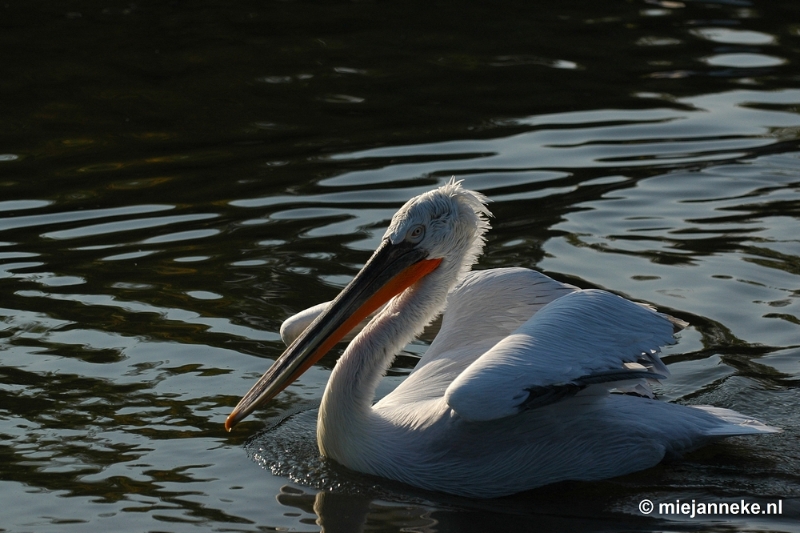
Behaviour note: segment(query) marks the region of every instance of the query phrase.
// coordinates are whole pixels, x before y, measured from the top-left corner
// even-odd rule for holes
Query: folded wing
[[[499,419],[555,402],[593,385],[667,377],[668,371],[658,356],[660,346],[674,342],[674,331],[685,323],[610,293],[599,290],[577,290],[550,302],[514,331],[475,360],[450,384],[445,393],[445,400],[462,418],[475,421]]]

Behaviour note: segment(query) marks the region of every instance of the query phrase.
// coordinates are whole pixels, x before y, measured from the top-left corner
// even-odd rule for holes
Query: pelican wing
[[[525,410],[550,404],[593,385],[623,381],[664,378],[669,374],[658,356],[659,347],[674,342],[674,328],[684,324],[649,308],[601,290],[578,290],[556,299],[542,308],[526,322],[479,357],[454,379],[445,392],[445,401],[463,418],[469,420],[491,420],[510,416]]]
[[[331,302],[326,301],[301,311],[285,320],[282,324],[280,330],[280,335],[282,340],[286,346],[291,345],[305,330],[315,319],[327,309]],[[383,306],[358,323],[350,332],[343,336],[342,342],[350,342],[383,307]]]
[[[562,283],[533,270],[514,267],[469,272],[449,294],[440,330],[435,339],[410,375],[395,390],[375,406],[380,409],[410,410],[420,414],[419,402],[440,401],[448,386],[479,357],[530,319],[535,313],[554,300],[579,289],[574,286]]]
[[[542,307],[565,294],[578,290],[575,286],[559,282],[541,273],[526,268],[500,268],[491,270],[471,271],[449,294],[439,333],[417,366],[417,370],[429,362],[444,357],[454,357],[460,348],[498,341],[511,333],[527,321]]]
[[[294,340],[301,335],[306,328],[323,312],[326,310],[331,301],[326,301],[304,310],[286,319],[282,324],[280,330],[280,335],[282,340],[286,346],[291,345]]]

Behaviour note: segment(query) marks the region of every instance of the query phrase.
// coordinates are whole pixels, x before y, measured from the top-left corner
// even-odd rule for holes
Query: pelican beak
[[[364,267],[331,303],[285,351],[240,401],[224,423],[228,432],[259,405],[269,401],[306,371],[323,356],[350,331],[365,318],[395,296],[438,267],[442,259],[428,259],[426,252],[405,241],[395,245],[386,238]]]

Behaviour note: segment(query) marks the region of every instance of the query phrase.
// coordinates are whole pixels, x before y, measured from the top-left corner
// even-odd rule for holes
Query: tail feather
[[[764,434],[777,433],[782,431],[781,429],[766,425],[759,421],[735,411],[728,409],[710,406],[690,406],[703,411],[720,420],[721,424],[706,429],[705,435],[709,437],[719,437],[754,434]]]

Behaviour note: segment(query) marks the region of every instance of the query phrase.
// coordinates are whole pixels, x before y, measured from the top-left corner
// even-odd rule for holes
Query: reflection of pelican
[[[604,291],[577,289],[527,269],[511,268],[469,272],[483,246],[487,228],[485,198],[452,182],[408,201],[393,218],[381,244],[365,266],[332,303],[303,313],[285,328],[284,334],[316,317],[238,404],[225,423],[228,431],[258,405],[271,399],[309,368],[364,319],[388,301],[347,347],[331,374],[319,411],[317,438],[321,453],[354,470],[398,480],[423,488],[476,497],[500,496],[562,480],[598,480],[654,466],[667,455],[679,454],[718,437],[777,431],[730,410],[663,403],[653,399],[646,380],[666,377],[668,372],[658,355],[658,347],[673,341],[673,331],[684,323]],[[446,307],[440,333],[408,378],[390,394],[373,405],[375,389],[397,353]]]

